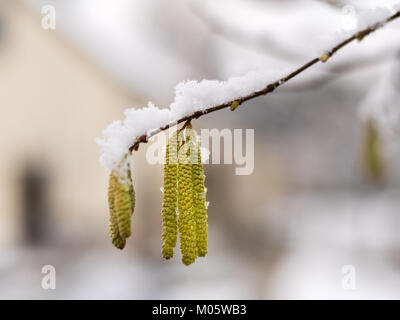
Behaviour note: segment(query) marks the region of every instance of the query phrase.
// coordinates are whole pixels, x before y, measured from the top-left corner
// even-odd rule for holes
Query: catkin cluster
[[[108,197],[110,216],[110,223],[109,225],[110,235],[113,245],[119,249],[123,249],[126,244],[126,238],[130,237],[131,233],[131,219],[135,206],[135,193],[131,176],[131,172],[129,162],[125,158],[118,169],[112,171],[109,178]]]
[[[182,255],[182,262],[186,265],[192,264],[198,256],[204,257],[207,252],[207,225],[206,194],[204,183],[205,178],[201,160],[200,148],[200,144],[194,131],[189,127],[183,132],[177,132],[171,137],[167,146],[166,157],[164,168],[164,190],[162,210],[162,220],[163,228],[162,239],[163,241],[162,252],[164,258],[168,259],[173,256],[173,251],[176,245],[178,230],[180,239],[180,247]]]

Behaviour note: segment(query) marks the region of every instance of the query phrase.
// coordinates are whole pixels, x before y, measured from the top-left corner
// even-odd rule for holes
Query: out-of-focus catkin
[[[163,242],[162,249],[162,256],[166,259],[172,258],[177,241],[178,228],[177,219],[177,214],[176,210],[177,206],[177,192],[178,170],[178,132],[175,132],[171,137],[167,145],[165,158],[164,171],[163,196],[162,209],[162,238]]]
[[[196,235],[196,230],[193,205],[193,190],[192,169],[192,165],[190,159],[190,138],[186,136],[186,141],[182,147],[183,152],[180,151],[178,155],[178,208],[179,214],[178,221],[178,225],[180,237],[180,245],[182,256],[182,260],[183,264],[188,265],[192,264],[195,260],[197,256]]]
[[[362,153],[363,166],[364,172],[367,178],[372,182],[377,184],[381,183],[384,177],[384,162],[382,157],[381,142],[379,130],[376,123],[373,119],[368,119],[364,124],[363,132]]]

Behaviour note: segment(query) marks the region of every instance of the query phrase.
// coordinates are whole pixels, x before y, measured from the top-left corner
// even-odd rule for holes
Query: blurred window
[[[44,170],[43,170],[28,166],[23,172],[21,182],[22,214],[22,220],[24,236],[24,241],[30,245],[39,245],[43,243],[48,236],[47,228],[46,228],[49,210],[48,191],[48,181]]]

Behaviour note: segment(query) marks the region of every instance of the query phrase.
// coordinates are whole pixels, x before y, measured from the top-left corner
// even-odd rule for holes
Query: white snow
[[[123,158],[127,153],[129,148],[133,143],[137,137],[147,133],[151,130],[159,127],[168,123],[170,118],[170,110],[157,108],[153,103],[150,102],[146,108],[136,109],[129,109],[125,110],[125,119],[122,121],[118,120],[113,122],[102,132],[104,137],[103,139],[97,139],[97,144],[101,147],[102,153],[100,157],[100,163],[106,168],[111,170],[117,167]]]
[[[146,134],[147,135],[161,127],[175,122],[179,119],[210,107],[228,103],[253,92],[264,89],[269,84],[278,80],[286,74],[288,70],[281,70],[277,71],[269,70],[264,71],[252,71],[241,77],[232,77],[226,81],[208,80],[203,80],[199,82],[194,80],[180,82],[175,89],[175,97],[169,108],[161,109],[150,102],[147,107],[139,109],[130,108],[125,111],[125,119],[122,121],[119,120],[112,123],[102,132],[104,137],[96,140],[101,149],[102,153],[99,160],[104,167],[111,170],[117,168],[123,158],[127,153],[129,148],[139,136]]]
[[[365,9],[359,12],[356,16],[356,29],[341,29],[337,31],[332,35],[318,38],[317,39],[316,53],[319,55],[329,52],[335,45],[343,41],[355,33],[377,25],[383,26],[388,18],[393,15],[394,11],[384,7],[377,7],[373,9]],[[398,9],[392,8],[396,11]],[[398,5],[400,8],[400,4],[397,4]]]
[[[277,71],[265,70],[267,71],[250,72],[241,77],[233,77],[225,81],[210,80],[194,81],[185,81],[178,84],[175,89],[175,97],[174,101],[170,106],[172,117],[175,120],[188,115],[192,114],[197,111],[206,109],[211,106],[217,106],[247,95],[252,92],[264,89],[268,84],[278,80],[285,74],[283,71]]]

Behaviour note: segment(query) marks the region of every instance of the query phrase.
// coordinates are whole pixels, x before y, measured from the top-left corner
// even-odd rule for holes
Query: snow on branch
[[[244,76],[231,78],[226,81],[209,80],[195,81],[184,81],[178,84],[175,89],[175,97],[169,108],[161,109],[150,102],[147,107],[139,109],[126,109],[125,114],[125,119],[112,122],[103,132],[104,137],[96,140],[101,149],[100,164],[111,170],[116,168],[124,157],[129,151],[137,150],[141,143],[147,143],[151,137],[175,125],[193,120],[210,113],[229,107],[233,104],[238,105],[255,98],[272,92],[283,84],[290,80],[319,62],[325,62],[338,51],[355,40],[361,40],[387,23],[400,17],[400,8],[396,7],[397,12],[393,14],[390,10],[375,9],[376,15],[371,11],[359,20],[359,25],[352,35],[346,37],[328,50],[324,50],[322,56],[314,58],[302,66],[292,72],[278,71],[265,71],[251,72]]]

